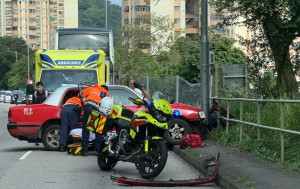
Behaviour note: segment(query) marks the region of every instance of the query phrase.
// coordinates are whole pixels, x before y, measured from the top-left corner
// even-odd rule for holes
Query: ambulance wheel
[[[43,145],[45,146],[46,150],[52,151],[56,151],[59,150],[59,146],[60,130],[60,125],[56,124],[54,124],[49,126],[43,131],[42,137]]]
[[[188,123],[185,120],[176,118],[171,120],[168,123],[168,130],[165,131],[164,136],[164,137],[168,143],[168,144],[175,145],[180,144],[181,141],[183,136],[185,136],[190,133],[190,127]]]

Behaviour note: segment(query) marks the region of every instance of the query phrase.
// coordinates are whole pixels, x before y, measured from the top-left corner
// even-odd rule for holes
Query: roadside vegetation
[[[300,151],[300,137],[299,135],[284,133],[284,164],[281,163],[281,153],[280,132],[260,128],[260,139],[258,139],[258,129],[259,128],[247,125],[242,125],[243,131],[242,140],[240,143],[240,124],[231,122],[229,126],[229,132],[226,136],[226,127],[221,125],[217,128],[211,131],[208,135],[208,139],[215,141],[222,145],[234,148],[242,152],[250,154],[277,164],[286,169],[300,171],[300,154],[296,152]],[[280,103],[261,103],[261,125],[279,128],[281,127],[280,110]],[[292,103],[284,104],[284,128],[286,129],[300,132],[300,128],[299,124],[300,120],[300,104]],[[242,120],[248,122],[257,123],[257,104],[253,102],[243,102],[243,109]],[[234,115],[236,119],[240,120],[240,102],[236,101],[229,102],[230,106],[230,113]],[[226,95],[222,97],[232,97],[239,93],[238,90],[228,90]],[[226,106],[225,101],[220,102]]]

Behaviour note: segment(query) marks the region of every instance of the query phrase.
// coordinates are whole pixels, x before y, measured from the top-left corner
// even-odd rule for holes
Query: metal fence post
[[[146,89],[148,92],[150,87],[149,86],[149,76],[146,76]]]
[[[227,103],[227,113],[226,118],[227,116],[226,125],[226,135],[228,135],[229,131],[229,120],[228,122],[229,117],[230,105],[228,100]]]
[[[257,124],[260,125],[261,121],[261,113],[260,104],[261,106],[260,102],[257,102]],[[261,128],[257,127],[257,137],[259,141],[261,137],[260,134],[260,129]]]
[[[283,131],[280,131],[281,149],[281,163],[285,162],[284,161],[284,135]],[[284,104],[282,101],[280,104],[280,111],[281,125],[281,129],[284,129]]]
[[[179,77],[180,76],[176,75],[176,102],[180,101],[179,100]]]
[[[240,101],[240,121],[242,121],[243,109],[242,101]],[[240,144],[242,141],[243,129],[243,125],[241,122],[240,124]]]
[[[220,125],[220,119],[221,121],[220,116],[221,116],[220,109],[220,105],[221,101],[219,98],[217,106],[218,112],[218,119],[217,126],[219,129]]]

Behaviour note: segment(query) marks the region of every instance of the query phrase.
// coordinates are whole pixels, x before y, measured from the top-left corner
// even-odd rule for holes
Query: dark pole
[[[207,28],[207,24],[208,20],[207,15],[208,15],[207,11],[208,5],[207,0],[201,0],[201,107],[205,114],[206,118],[206,123],[208,123],[209,101],[209,42]]]

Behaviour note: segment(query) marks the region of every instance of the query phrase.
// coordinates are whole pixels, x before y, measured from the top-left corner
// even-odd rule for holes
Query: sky
[[[121,0],[110,0],[111,3],[116,4],[120,6],[121,6]]]

